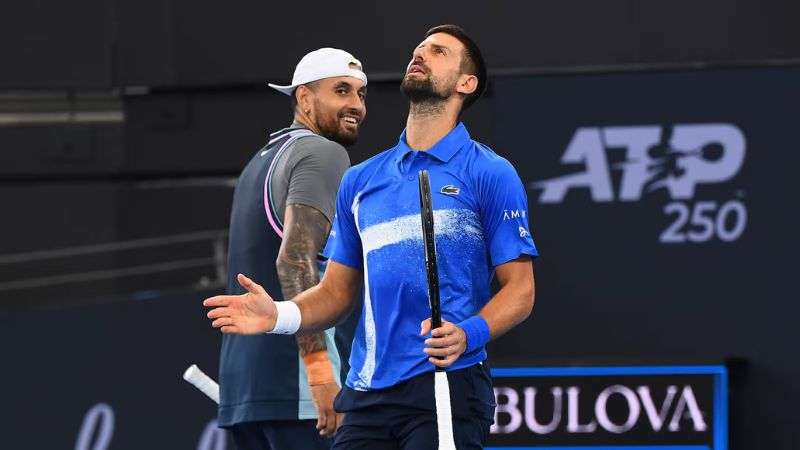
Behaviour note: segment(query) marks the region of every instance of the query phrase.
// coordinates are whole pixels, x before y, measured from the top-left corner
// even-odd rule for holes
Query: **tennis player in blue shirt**
[[[346,171],[339,189],[334,224],[325,250],[330,262],[321,283],[288,301],[274,302],[260,286],[242,274],[237,277],[248,293],[236,296],[217,296],[205,300],[213,326],[225,333],[316,333],[334,325],[351,310],[363,285],[364,301],[350,356],[351,370],[334,406],[346,416],[335,437],[334,449],[421,450],[437,448],[437,429],[433,391],[434,366],[446,368],[450,382],[454,437],[458,449],[482,449],[494,418],[495,405],[484,345],[529,317],[535,299],[532,261],[538,254],[530,233],[525,189],[512,165],[486,146],[472,140],[458,116],[479,98],[486,86],[486,68],[479,49],[461,28],[450,24],[432,28],[414,51],[400,88],[411,101],[407,123],[397,145]],[[430,174],[439,270],[443,326],[431,331],[421,224],[417,173],[424,168]],[[500,289],[493,297],[490,290],[491,279],[496,276]]]

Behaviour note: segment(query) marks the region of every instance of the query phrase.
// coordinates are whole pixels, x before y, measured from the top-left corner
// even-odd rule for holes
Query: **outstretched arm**
[[[317,262],[317,254],[321,251],[330,230],[330,224],[327,218],[319,211],[312,207],[300,204],[293,204],[286,207],[284,218],[284,235],[276,263],[276,267],[284,299],[291,300],[299,294],[319,283],[319,272]],[[298,348],[302,356],[326,349],[324,332],[302,334],[297,336]]]
[[[296,296],[292,301],[297,304],[301,313],[302,320],[297,333],[319,332],[335,325],[346,316],[355,303],[356,295],[361,283],[361,271],[331,260],[320,283]],[[274,331],[277,315],[277,309],[272,299],[262,287],[244,275],[239,273],[237,280],[248,292],[240,295],[226,295],[214,296],[203,301],[204,306],[212,308],[207,315],[212,321],[212,326],[219,329],[224,333],[247,334],[258,334]]]
[[[297,307],[285,301],[278,306],[261,286],[243,274],[237,275],[238,283],[248,291],[241,295],[221,295],[206,299],[203,304],[211,309],[207,314],[215,328],[219,328],[223,333],[254,334],[273,332],[305,334],[321,332],[337,323],[346,316],[355,303],[357,293],[361,285],[361,270],[330,260],[320,284],[312,285],[316,278],[316,251],[311,253],[308,236],[323,229],[327,235],[327,226],[318,219],[308,218],[309,224],[295,226],[300,216],[312,215],[303,208],[295,205],[287,208],[285,234],[278,262],[284,273],[281,278],[285,296],[295,303]],[[293,277],[288,274],[294,266],[308,269],[303,277]],[[285,312],[279,322],[279,307]],[[300,292],[304,287],[309,285],[314,286]],[[341,217],[348,213],[342,209]],[[313,266],[314,274],[308,273]],[[341,228],[338,239],[342,238]],[[360,250],[352,254],[360,254]]]

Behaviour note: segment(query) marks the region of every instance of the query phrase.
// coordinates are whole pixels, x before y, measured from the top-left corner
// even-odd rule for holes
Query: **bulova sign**
[[[493,369],[497,405],[495,421],[491,428],[491,445],[501,448],[508,445],[517,448],[551,448],[595,445],[604,449],[634,445],[666,445],[675,448],[721,450],[727,446],[726,368],[719,366],[639,366],[635,367],[597,367]]]

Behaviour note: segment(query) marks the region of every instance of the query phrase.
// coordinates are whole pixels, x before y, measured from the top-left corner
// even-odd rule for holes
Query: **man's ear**
[[[477,76],[464,74],[460,76],[458,81],[457,88],[457,92],[465,95],[469,95],[476,91],[478,84],[478,80]]]
[[[297,87],[295,94],[298,106],[303,114],[309,115],[311,112],[313,100],[313,91],[303,84]]]

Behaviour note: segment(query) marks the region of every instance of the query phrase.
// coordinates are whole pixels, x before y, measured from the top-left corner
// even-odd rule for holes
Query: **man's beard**
[[[330,140],[338,143],[346,147],[355,144],[358,138],[359,127],[357,125],[355,131],[351,131],[345,128],[341,125],[343,116],[349,111],[345,110],[340,110],[335,114],[329,115],[323,120],[318,119],[316,125],[320,135]],[[319,106],[317,111],[320,111]]]
[[[435,84],[431,77],[423,79],[417,79],[405,77],[401,84],[401,90],[409,99],[412,104],[435,104],[442,103],[449,98],[452,94],[439,92],[436,88]]]

